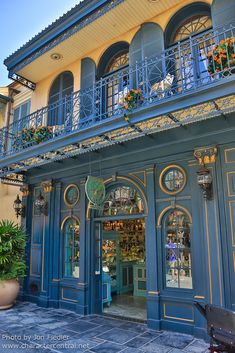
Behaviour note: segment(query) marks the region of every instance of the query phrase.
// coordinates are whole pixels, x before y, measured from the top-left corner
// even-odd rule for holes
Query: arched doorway
[[[141,192],[131,184],[127,183],[114,185],[108,189],[106,199],[102,210],[97,213],[94,218],[95,228],[95,275],[96,273],[95,296],[97,300],[97,293],[101,304],[98,306],[103,313],[114,316],[119,316],[142,320],[147,320],[146,300],[147,292],[146,259],[145,232],[146,202]]]

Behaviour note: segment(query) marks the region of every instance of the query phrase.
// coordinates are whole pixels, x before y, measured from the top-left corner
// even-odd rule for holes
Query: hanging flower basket
[[[230,37],[232,38],[228,38],[225,40],[221,40],[219,44],[214,46],[213,50],[207,54],[208,61],[208,71],[210,75],[214,76],[216,73],[221,72],[226,76],[235,73],[235,37]]]
[[[14,147],[20,147],[21,145],[38,144],[39,144],[53,137],[53,128],[49,126],[40,126],[37,128],[31,127],[27,129],[28,128],[25,128],[20,132],[17,133],[14,138]]]
[[[34,139],[37,144],[39,144],[51,138],[52,138],[53,134],[53,128],[49,126],[50,127],[40,126],[35,131],[34,135]]]
[[[125,95],[124,100],[124,106],[125,110],[130,111],[131,111],[139,106],[144,100],[144,98],[142,94],[142,90],[140,89],[132,89]]]

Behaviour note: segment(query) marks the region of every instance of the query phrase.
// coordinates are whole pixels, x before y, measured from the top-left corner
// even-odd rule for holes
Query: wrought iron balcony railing
[[[48,105],[0,130],[0,156],[4,157],[18,152],[31,146],[64,136],[72,133],[81,131],[89,127],[95,127],[105,120],[134,112],[145,107],[154,106],[174,96],[182,96],[208,86],[218,81],[223,80],[235,73],[235,25],[231,24],[222,28],[213,29],[188,39],[173,46],[166,50],[158,57],[147,58],[142,62],[131,67],[125,68],[107,77],[101,79],[88,89],[78,91],[54,104]],[[140,89],[139,93],[134,92],[135,98],[128,101],[127,94],[133,89]]]

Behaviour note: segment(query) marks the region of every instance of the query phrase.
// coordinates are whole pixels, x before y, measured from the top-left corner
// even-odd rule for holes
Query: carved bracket
[[[194,157],[198,160],[199,164],[200,165],[204,165],[212,163],[215,163],[217,158],[218,150],[216,146],[208,146],[210,147],[206,147],[196,148],[194,151]]]
[[[30,192],[29,187],[28,185],[23,185],[20,189],[20,190],[22,193],[22,197],[26,197],[24,198],[28,197]]]
[[[51,179],[50,181],[45,181],[41,183],[41,187],[42,187],[44,193],[49,193],[51,192],[53,187],[53,183]]]

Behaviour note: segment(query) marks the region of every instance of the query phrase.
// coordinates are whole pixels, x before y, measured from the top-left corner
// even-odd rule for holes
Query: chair
[[[164,98],[167,92],[170,92],[171,94],[171,87],[173,83],[174,79],[174,75],[171,75],[169,72],[163,80],[152,85],[150,91],[150,97],[154,97],[156,96],[159,98]]]

